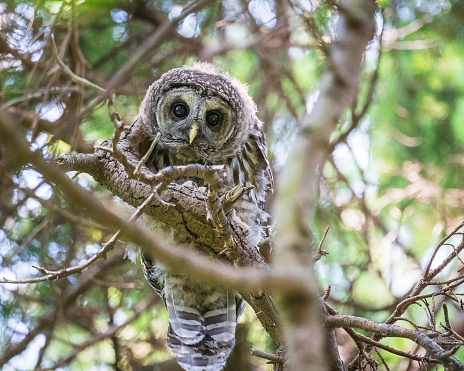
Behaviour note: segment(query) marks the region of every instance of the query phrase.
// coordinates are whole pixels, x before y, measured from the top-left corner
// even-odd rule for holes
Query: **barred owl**
[[[262,224],[267,218],[264,208],[266,192],[270,189],[272,181],[264,135],[261,124],[256,115],[256,107],[243,85],[226,74],[218,73],[211,64],[200,63],[193,66],[172,69],[150,86],[143,101],[138,119],[139,124],[147,128],[151,134],[161,133],[160,139],[152,153],[149,163],[155,171],[171,165],[184,165],[196,163],[208,165],[225,165],[226,177],[224,192],[239,184],[255,187],[234,205],[236,215],[245,226],[244,230],[256,245],[262,237]],[[165,302],[169,315],[168,344],[183,369],[189,371],[221,371],[235,343],[235,328],[245,303],[237,294],[220,287],[201,285],[180,274],[174,274],[147,255],[142,255],[142,262],[146,279]]]

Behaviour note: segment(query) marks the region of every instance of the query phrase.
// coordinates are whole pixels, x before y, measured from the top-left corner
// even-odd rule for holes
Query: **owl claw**
[[[198,190],[199,192],[205,196],[209,195],[208,194],[208,187],[204,186],[203,187],[199,187]]]
[[[249,227],[245,224],[243,222],[243,226],[240,226],[241,229],[244,235],[245,236],[246,236],[250,235],[251,231]]]
[[[212,213],[208,211],[207,214],[207,218],[206,216],[207,221],[209,224],[210,225],[214,227],[214,223],[212,214],[210,214]]]
[[[232,203],[236,201],[243,193],[244,192],[244,188],[241,184],[237,184],[239,185],[234,186],[230,191],[226,193],[225,197],[228,202]]]
[[[231,210],[229,213],[229,217],[235,222],[242,232],[244,236],[248,236],[251,232],[251,231],[250,227],[241,220],[239,216],[237,216],[236,211],[235,209],[231,209]]]
[[[193,181],[190,180],[185,182],[182,185],[182,186],[193,190],[198,189],[198,184]]]

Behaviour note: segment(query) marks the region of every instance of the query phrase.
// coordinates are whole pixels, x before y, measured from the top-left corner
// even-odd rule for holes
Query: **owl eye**
[[[219,125],[222,120],[222,118],[221,114],[216,111],[209,111],[206,116],[206,122],[209,126],[214,127],[218,125]]]
[[[179,118],[183,118],[187,116],[189,112],[189,109],[187,105],[183,103],[177,103],[172,106],[172,112],[174,115],[175,116]]]

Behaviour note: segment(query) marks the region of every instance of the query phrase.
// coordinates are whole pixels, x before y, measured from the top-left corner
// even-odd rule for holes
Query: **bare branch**
[[[250,349],[250,353],[254,356],[268,360],[272,362],[273,363],[282,363],[284,362],[284,358],[280,356],[274,354],[268,353],[258,350],[254,349]]]
[[[153,140],[147,152],[146,153],[141,159],[137,165],[133,173],[137,178],[138,173],[139,173],[142,166],[143,165],[145,164],[155,147],[159,140],[161,136],[161,133],[158,133]]]
[[[324,340],[326,335],[321,325],[321,314],[319,304],[319,296],[314,273],[308,222],[313,218],[315,192],[321,170],[326,160],[330,146],[330,137],[346,109],[350,107],[358,90],[363,55],[367,44],[374,35],[374,13],[377,5],[371,0],[364,1],[346,1],[343,7],[351,12],[340,12],[336,32],[337,37],[327,48],[328,68],[322,77],[319,96],[312,112],[306,113],[300,121],[300,129],[295,143],[292,147],[287,163],[277,181],[277,196],[273,214],[279,222],[277,226],[276,255],[276,264],[280,270],[297,272],[308,285],[308,296],[294,297],[283,293],[282,308],[289,353],[288,357],[289,367],[295,370],[307,369],[311,366],[320,370],[329,368],[342,369],[343,365],[330,363],[333,357],[329,356]]]
[[[72,78],[72,80],[80,84],[85,86],[90,87],[98,91],[105,92],[106,94],[106,90],[96,84],[89,81],[88,80],[77,75],[68,67],[66,66],[59,56],[58,53],[57,49],[53,36],[49,39],[51,40],[52,50],[54,56],[57,62],[64,72]]]
[[[77,205],[104,225],[113,228],[118,228],[124,236],[164,263],[174,271],[181,271],[194,279],[214,281],[225,286],[248,292],[245,296],[257,313],[259,318],[277,346],[281,344],[278,328],[278,320],[272,301],[262,289],[275,290],[280,290],[288,292],[304,292],[307,288],[305,282],[301,281],[299,277],[288,272],[282,274],[269,270],[259,270],[252,268],[245,268],[237,269],[228,264],[218,262],[212,265],[209,259],[171,241],[162,239],[158,236],[154,236],[133,222],[128,222],[107,208],[92,194],[73,182],[56,167],[44,160],[39,152],[30,152],[28,143],[15,129],[15,124],[9,120],[7,115],[0,115],[0,141],[6,150],[6,155],[14,153],[13,157],[7,159],[19,165],[30,163],[48,179],[59,187],[70,202]],[[257,252],[252,256],[241,256],[237,263],[242,266],[264,266],[263,258]],[[197,175],[201,173],[201,167],[191,166],[182,167],[181,172]],[[173,174],[179,174],[179,169],[172,168]],[[203,205],[203,220],[206,220],[206,213]],[[239,243],[245,243],[243,237],[238,237]],[[214,173],[217,169],[210,167],[208,171]],[[158,173],[158,177],[169,177],[169,172],[163,176]],[[248,294],[254,291],[260,294]],[[193,210],[191,203],[188,210]],[[201,199],[204,206],[204,195]],[[265,308],[261,312],[258,307]],[[127,188],[118,191],[125,192]],[[149,210],[158,208],[153,206]],[[256,257],[257,260],[249,260]],[[91,164],[95,165],[92,159]]]
[[[413,330],[406,329],[400,326],[374,322],[364,318],[345,315],[331,315],[326,318],[326,325],[333,327],[354,327],[380,334],[384,337],[400,337],[409,339],[420,345],[427,350],[427,352],[450,369],[451,370],[461,370],[464,368],[464,364],[452,358],[452,355],[455,354],[459,347],[453,347],[449,350],[445,350],[426,334],[422,332]]]
[[[57,271],[51,271],[41,267],[35,267],[40,273],[45,274],[45,276],[32,279],[20,280],[12,280],[6,279],[0,280],[0,283],[11,283],[18,284],[37,283],[46,281],[50,281],[63,278],[75,274],[79,273],[88,268],[98,260],[106,257],[106,255],[114,246],[120,234],[120,229],[110,238],[94,256],[84,263],[76,266],[63,268]],[[152,193],[128,220],[129,221],[135,220],[140,217],[144,208],[152,202],[154,196]]]
[[[323,256],[327,256],[329,254],[327,251],[323,250],[322,249],[323,244],[327,236],[329,229],[329,227],[327,227],[321,240],[319,244],[318,249],[316,255],[313,259],[314,262],[316,262],[320,260]]]

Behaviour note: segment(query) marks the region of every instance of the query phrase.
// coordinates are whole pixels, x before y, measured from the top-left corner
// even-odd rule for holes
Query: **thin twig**
[[[106,92],[106,90],[98,85],[89,81],[86,79],[76,75],[69,67],[65,65],[63,61],[59,57],[57,49],[53,36],[51,38],[52,52],[57,62],[66,74],[70,76],[72,80],[78,83],[95,89],[102,92]]]
[[[432,275],[431,273],[430,275],[431,266],[434,260],[439,249],[454,235],[458,232],[458,230],[464,227],[464,221],[458,225],[455,229],[440,241],[434,251],[428,263],[427,267],[425,271],[424,277],[431,278],[437,274],[435,273],[432,277],[428,277]],[[437,273],[441,270],[436,270],[440,267],[436,267],[432,272],[437,272]]]
[[[321,299],[325,302],[326,302],[330,295],[331,289],[331,284],[328,284],[326,289]]]
[[[284,362],[284,358],[281,356],[261,351],[256,349],[250,348],[250,351],[251,355],[268,360],[272,362],[273,363],[278,363],[280,364]]]
[[[404,352],[383,344],[368,337],[359,333],[355,332],[352,328],[348,327],[341,327],[352,339],[355,343],[359,350],[367,357],[367,354],[364,354],[362,343],[365,343],[378,348],[389,352],[396,355],[414,360],[419,362],[438,363],[438,361],[431,359]],[[324,303],[328,313],[332,315],[340,314],[327,303]]]
[[[158,132],[151,144],[148,150],[144,156],[141,159],[137,165],[133,173],[136,178],[141,168],[146,162],[154,149],[159,140],[161,136],[161,134],[162,133]]]
[[[46,269],[46,268],[34,266],[40,273],[45,274],[45,276],[32,279],[22,280],[11,280],[4,278],[0,283],[20,284],[44,282],[45,281],[50,281],[66,277],[81,272],[92,265],[98,260],[105,257],[108,252],[112,249],[120,233],[119,229],[102,247],[97,253],[86,262],[80,265],[72,267],[66,267],[57,271],[51,271]],[[150,195],[129,219],[129,221],[134,220],[141,216],[142,210],[154,199],[154,195]]]
[[[327,251],[323,250],[322,249],[323,244],[327,236],[329,230],[329,226],[328,225],[321,240],[318,247],[317,254],[314,256],[313,261],[316,262],[320,260],[323,256],[327,256],[329,254]]]
[[[375,349],[375,352],[378,356],[385,367],[386,369],[386,371],[390,371],[390,369],[387,364],[385,360],[377,349]]]
[[[443,307],[445,320],[446,325],[445,329],[451,332],[461,343],[462,344],[464,344],[464,337],[463,337],[456,332],[456,331],[452,329],[450,322],[448,313],[448,309],[446,303],[443,303]]]

